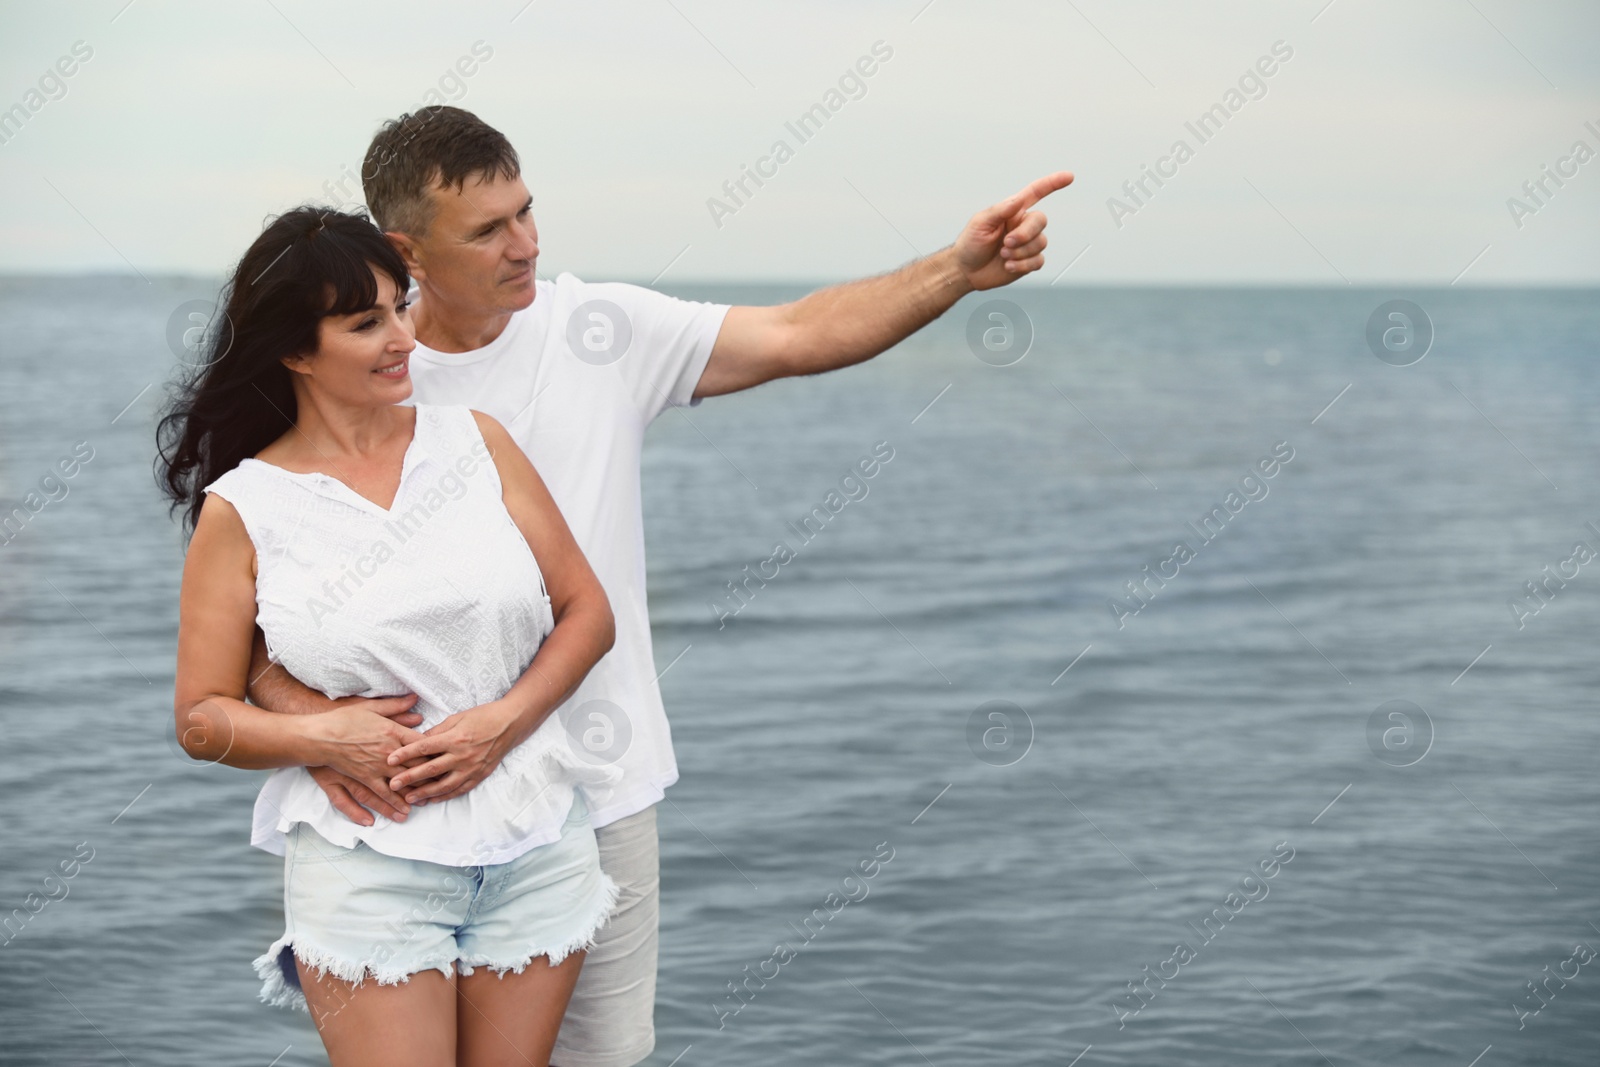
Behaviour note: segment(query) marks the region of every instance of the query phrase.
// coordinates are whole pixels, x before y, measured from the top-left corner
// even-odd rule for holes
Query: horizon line
[[[1383,279],[1342,284],[1322,281],[1169,279],[1145,281],[1113,278],[1109,279],[1079,279],[1060,287],[1053,283],[1027,284],[1027,279],[984,292],[996,293],[1004,289],[1028,291],[1090,289],[1167,290],[1305,290],[1356,291],[1405,288],[1424,290],[1577,290],[1600,289],[1600,278],[1589,280],[1465,281]],[[173,271],[151,272],[143,277],[125,270],[95,269],[13,271],[0,268],[0,282],[111,279],[136,281],[199,282],[215,283],[226,280],[226,272]],[[772,287],[799,287],[822,288],[857,280],[860,276],[833,278],[737,278],[704,276],[648,280],[640,278],[586,276],[584,282],[617,282],[645,287],[710,286],[739,288]],[[553,280],[553,276],[541,276],[541,280]]]

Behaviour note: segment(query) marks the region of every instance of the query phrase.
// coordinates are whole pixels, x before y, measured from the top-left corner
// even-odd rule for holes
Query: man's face
[[[486,314],[509,313],[529,307],[535,296],[535,267],[538,254],[537,232],[531,212],[531,197],[520,176],[508,179],[498,175],[470,178],[461,189],[433,187],[430,191],[435,213],[428,232],[420,238],[408,234],[414,277],[448,304]]]

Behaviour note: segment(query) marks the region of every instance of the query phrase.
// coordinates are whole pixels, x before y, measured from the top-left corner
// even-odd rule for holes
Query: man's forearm
[[[963,295],[1009,284],[1043,267],[1045,215],[1030,208],[1045,196],[1072,183],[1072,174],[1063,170],[1033,181],[1018,193],[972,216],[953,245],[887,275],[826,288],[793,303],[771,307],[730,307],[693,394],[695,399],[732,393],[782,377],[815,374],[856,364],[887,350],[948,310]]]
[[[261,630],[256,629],[247,694],[251,703],[269,711],[292,714],[318,714],[329,710],[336,706],[335,702],[324,694],[305,685],[295,678],[281,665],[270,659]]]
[[[892,347],[943,314],[972,288],[956,262],[953,248],[946,248],[889,274],[827,287],[784,307],[787,323],[786,360],[793,375],[821,373],[863,362]]]

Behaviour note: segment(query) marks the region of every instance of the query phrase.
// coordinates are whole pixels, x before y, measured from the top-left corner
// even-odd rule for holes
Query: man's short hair
[[[499,176],[509,179],[520,175],[520,160],[507,138],[466,110],[444,105],[429,105],[385,123],[371,141],[362,169],[362,184],[367,204],[380,229],[424,237],[435,214],[429,191],[437,187],[462,189],[469,178]]]

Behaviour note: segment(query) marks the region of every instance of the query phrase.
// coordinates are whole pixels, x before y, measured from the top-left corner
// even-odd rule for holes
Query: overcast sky
[[[589,280],[826,280],[879,271],[949,243],[967,217],[1043,172],[1072,169],[1078,183],[1048,200],[1050,259],[1033,284],[1600,284],[1600,160],[1573,155],[1576,141],[1600,153],[1600,4],[1592,0],[1270,0],[1231,2],[820,0],[786,3],[710,0],[503,0],[470,5],[243,0],[231,3],[97,2],[0,5],[0,176],[0,272],[220,273],[245,249],[267,215],[307,200],[329,200],[325,184],[356,172],[376,124],[433,98],[459,103],[507,133],[521,154],[542,236],[541,275],[570,270]],[[829,117],[804,140],[786,125],[820,103]],[[759,166],[769,175],[732,199],[722,185]],[[1188,126],[1221,104],[1220,130]]]

